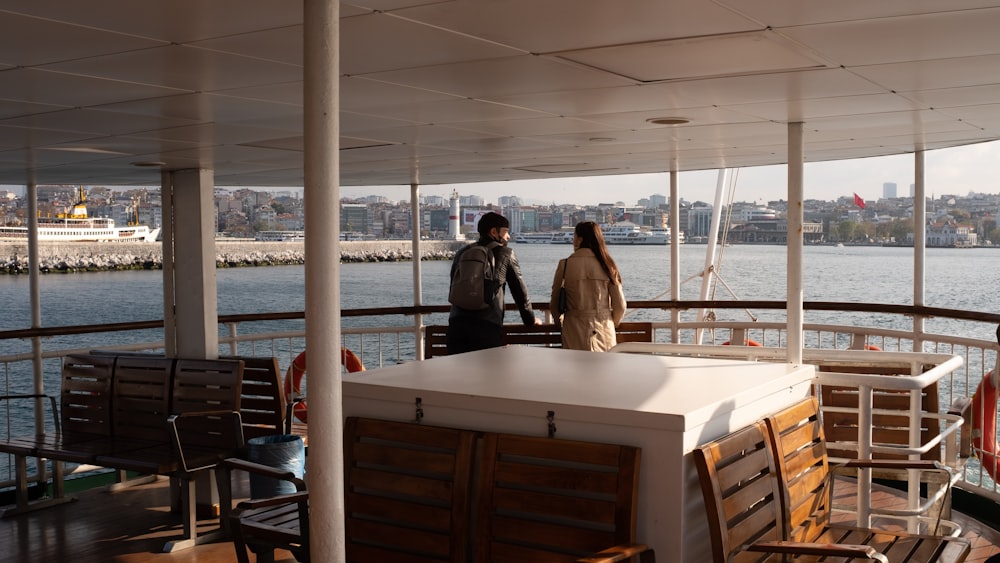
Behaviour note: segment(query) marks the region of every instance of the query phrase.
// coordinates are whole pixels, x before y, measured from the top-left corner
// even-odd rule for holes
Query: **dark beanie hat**
[[[495,212],[489,212],[482,216],[479,221],[477,229],[480,235],[487,235],[492,228],[509,228],[509,222],[507,218]]]

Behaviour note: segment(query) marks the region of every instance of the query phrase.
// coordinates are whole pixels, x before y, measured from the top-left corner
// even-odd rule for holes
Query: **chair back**
[[[475,561],[482,563],[505,561],[522,561],[571,562],[609,547],[635,543],[640,449],[635,447],[538,437],[488,433],[484,436],[479,481]]]
[[[112,413],[115,439],[130,439],[160,443],[169,443],[170,439],[166,422],[169,412],[172,373],[174,360],[170,358],[126,355],[117,357],[114,370]]]
[[[765,419],[774,454],[779,486],[787,511],[785,522],[788,541],[814,542],[829,523],[829,470],[823,426],[820,420],[818,402],[814,397],[810,397]]]
[[[178,359],[174,366],[172,391],[170,409],[172,414],[209,411],[240,411],[240,405],[244,364],[242,360]]]
[[[765,555],[740,551],[740,547],[760,540],[775,541],[783,539],[781,496],[773,457],[765,426],[760,421],[698,448],[693,451],[707,513],[714,563],[760,561]]]
[[[60,396],[60,417],[63,429],[109,437],[112,432],[112,388],[114,357],[85,355],[67,355],[63,360],[62,381]]]
[[[345,421],[345,520],[347,561],[396,561],[465,563],[470,520],[472,459],[477,435],[474,431],[428,426],[418,424],[351,417]]]
[[[225,359],[242,360],[244,364],[243,371],[240,406],[239,410],[242,420],[244,437],[248,439],[258,437],[283,433],[285,406],[280,372],[277,357],[251,357],[239,356]]]

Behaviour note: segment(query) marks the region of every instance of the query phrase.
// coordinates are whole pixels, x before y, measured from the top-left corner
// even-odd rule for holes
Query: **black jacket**
[[[475,318],[485,320],[498,325],[502,325],[504,320],[504,301],[505,287],[509,287],[512,297],[517,305],[524,325],[531,326],[535,323],[535,317],[517,259],[512,249],[504,244],[493,249],[496,267],[496,271],[501,282],[490,307],[477,311],[466,310],[455,306],[451,307],[449,319],[462,318]],[[454,278],[460,255],[473,245],[469,245],[456,252],[451,269],[450,279]],[[492,239],[482,237],[474,244],[481,245],[487,245]]]

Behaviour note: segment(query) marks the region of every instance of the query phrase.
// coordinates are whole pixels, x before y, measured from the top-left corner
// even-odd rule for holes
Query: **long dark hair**
[[[619,270],[615,262],[607,251],[606,245],[601,228],[598,224],[592,221],[584,221],[576,224],[574,233],[581,239],[579,247],[591,249],[604,271],[613,282],[620,284],[621,278]]]

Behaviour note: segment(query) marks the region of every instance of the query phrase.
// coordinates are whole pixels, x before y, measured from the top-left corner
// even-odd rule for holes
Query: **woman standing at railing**
[[[557,326],[561,325],[562,343],[563,348],[597,351],[606,351],[617,343],[615,330],[625,314],[627,304],[623,293],[621,276],[616,264],[608,252],[600,226],[591,221],[577,223],[574,233],[574,253],[569,257],[559,261],[552,284],[550,308]]]

